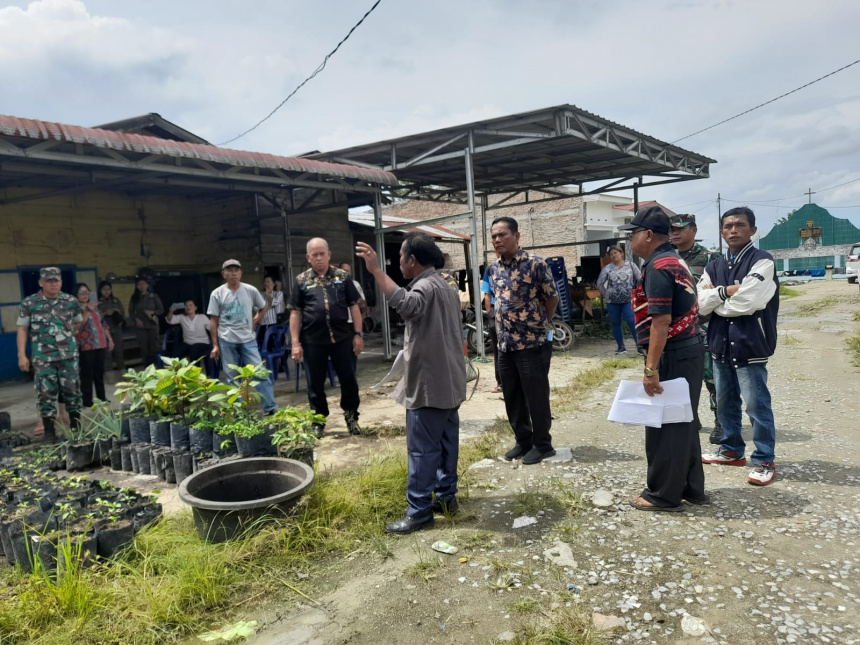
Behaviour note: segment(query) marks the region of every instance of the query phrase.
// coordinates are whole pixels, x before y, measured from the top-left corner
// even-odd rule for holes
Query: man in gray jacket
[[[376,253],[365,243],[357,243],[357,255],[363,258],[368,270],[378,282],[389,304],[406,322],[403,354],[404,374],[393,395],[395,401],[406,408],[408,463],[407,496],[408,509],[405,516],[385,526],[386,533],[405,534],[434,526],[434,512],[454,512],[457,508],[457,470],[459,439],[459,406],[465,399],[466,380],[458,293],[439,275],[435,267],[441,265],[442,254],[432,239],[424,233],[407,234],[400,250],[400,268],[405,278],[411,280],[407,289],[398,286],[379,266]]]

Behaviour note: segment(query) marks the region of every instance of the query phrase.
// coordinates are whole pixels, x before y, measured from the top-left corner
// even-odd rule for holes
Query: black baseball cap
[[[659,234],[669,235],[670,229],[670,222],[669,217],[661,207],[657,206],[653,206],[646,209],[639,210],[635,215],[632,221],[628,224],[620,226],[618,230],[632,230],[640,228],[647,229]]]

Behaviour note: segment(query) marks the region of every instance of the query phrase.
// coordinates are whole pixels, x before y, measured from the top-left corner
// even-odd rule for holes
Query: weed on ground
[[[860,368],[860,331],[856,331],[853,335],[846,339],[845,338],[845,343],[848,350],[852,355],[852,362],[856,367]]]
[[[807,317],[816,315],[825,309],[839,302],[839,299],[834,297],[830,297],[811,303],[803,304],[799,306],[796,312],[796,315],[802,317]]]
[[[781,284],[779,286],[779,293],[780,299],[788,299],[796,297],[802,293]]]

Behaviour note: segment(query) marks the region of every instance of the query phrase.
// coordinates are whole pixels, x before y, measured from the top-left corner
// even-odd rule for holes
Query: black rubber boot
[[[79,410],[74,412],[69,412],[69,425],[71,429],[76,430],[80,430],[81,426],[81,416]]]
[[[55,426],[55,419],[47,417],[42,417],[42,422],[44,429],[43,441],[49,443],[53,443],[57,441]]]
[[[361,429],[358,422],[358,411],[347,411],[344,415],[347,426],[350,434],[355,435],[361,435],[362,433]]]

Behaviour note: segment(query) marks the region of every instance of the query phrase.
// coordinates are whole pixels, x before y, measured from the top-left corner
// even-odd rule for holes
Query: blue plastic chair
[[[278,375],[282,367],[286,378],[290,379],[289,364],[287,360],[286,338],[288,331],[288,326],[284,324],[269,325],[265,333],[260,354],[270,372],[269,380],[273,382],[277,379]]]

